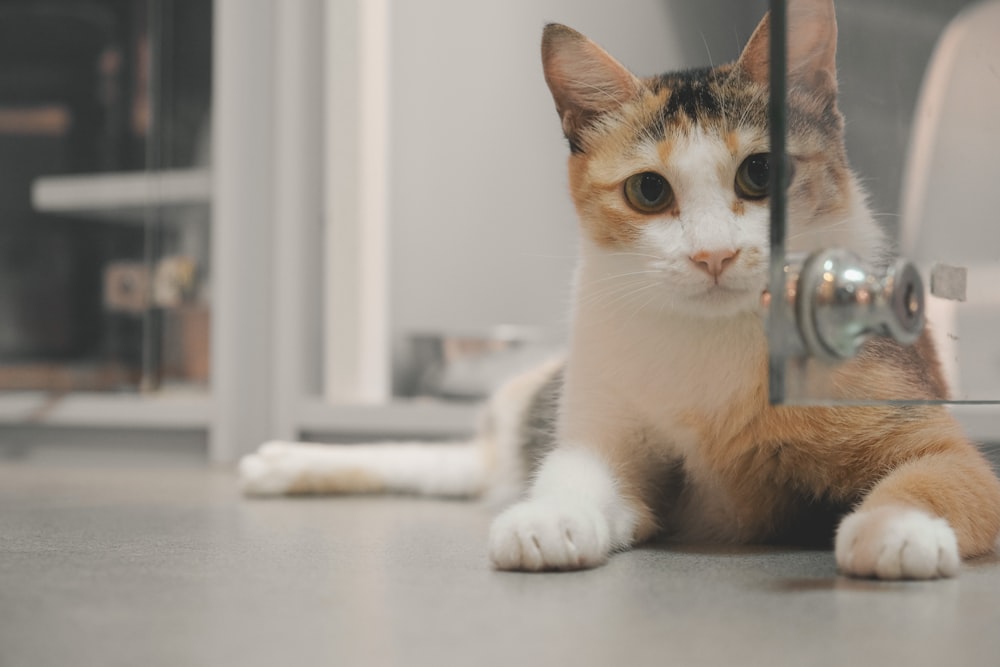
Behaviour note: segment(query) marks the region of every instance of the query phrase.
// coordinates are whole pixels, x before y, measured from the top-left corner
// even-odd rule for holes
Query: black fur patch
[[[525,471],[530,474],[536,470],[545,456],[555,447],[555,424],[559,401],[564,379],[564,371],[560,368],[536,393],[523,417],[521,429],[522,457]]]
[[[667,88],[670,93],[663,110],[662,116],[665,122],[670,120],[682,113],[694,122],[704,118],[715,118],[721,115],[723,108],[716,83],[716,71],[708,68],[702,68],[667,74],[660,77],[661,88]]]

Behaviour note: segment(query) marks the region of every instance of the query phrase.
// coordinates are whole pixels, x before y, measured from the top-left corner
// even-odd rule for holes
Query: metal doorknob
[[[805,256],[790,257],[785,269],[786,283],[787,323],[797,334],[784,337],[801,354],[812,356],[828,362],[836,362],[854,357],[868,340],[876,336],[889,337],[905,345],[911,345],[919,338],[925,323],[924,306],[925,300],[923,283],[919,273],[912,263],[902,259],[896,260],[882,273],[868,266],[853,252],[842,249],[827,249]]]

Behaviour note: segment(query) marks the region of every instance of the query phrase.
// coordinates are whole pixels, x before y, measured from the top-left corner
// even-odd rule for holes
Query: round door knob
[[[912,345],[919,337],[925,324],[923,284],[919,273],[913,264],[903,259],[896,260],[882,274],[868,266],[853,252],[843,249],[828,249],[816,252],[803,259],[791,258],[786,268],[787,287],[786,292],[801,342],[807,354],[829,362],[835,362],[855,357],[867,340],[875,336],[889,337],[905,345]]]

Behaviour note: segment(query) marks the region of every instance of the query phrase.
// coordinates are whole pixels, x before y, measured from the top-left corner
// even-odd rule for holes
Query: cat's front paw
[[[582,503],[538,499],[523,502],[513,506],[497,517],[492,524],[489,543],[489,555],[494,566],[501,570],[524,570],[531,571],[584,569],[604,564],[613,548],[607,519],[598,508]]]
[[[956,576],[961,560],[954,531],[945,519],[932,516],[920,510],[902,507],[880,507],[853,513],[843,520],[837,532],[835,550],[837,565],[844,574],[861,577],[877,577],[883,579],[927,579]]]

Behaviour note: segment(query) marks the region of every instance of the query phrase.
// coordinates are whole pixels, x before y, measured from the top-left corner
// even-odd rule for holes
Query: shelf
[[[448,439],[467,438],[474,432],[480,409],[479,404],[452,403],[434,400],[397,400],[387,404],[357,405],[331,405],[320,398],[306,400],[300,407],[298,425],[302,432],[313,434],[375,437],[384,438]]]
[[[187,394],[162,394],[158,395],[79,393],[57,395],[44,392],[7,392],[0,395],[0,425],[21,425],[169,429],[174,430],[202,430],[210,427],[213,413],[212,399],[207,395]]]
[[[32,189],[32,202],[35,209],[41,212],[76,216],[117,222],[136,223],[144,222],[149,211],[155,207],[186,207],[207,205],[211,199],[211,172],[203,168],[159,171],[143,171],[42,177],[35,180]]]

